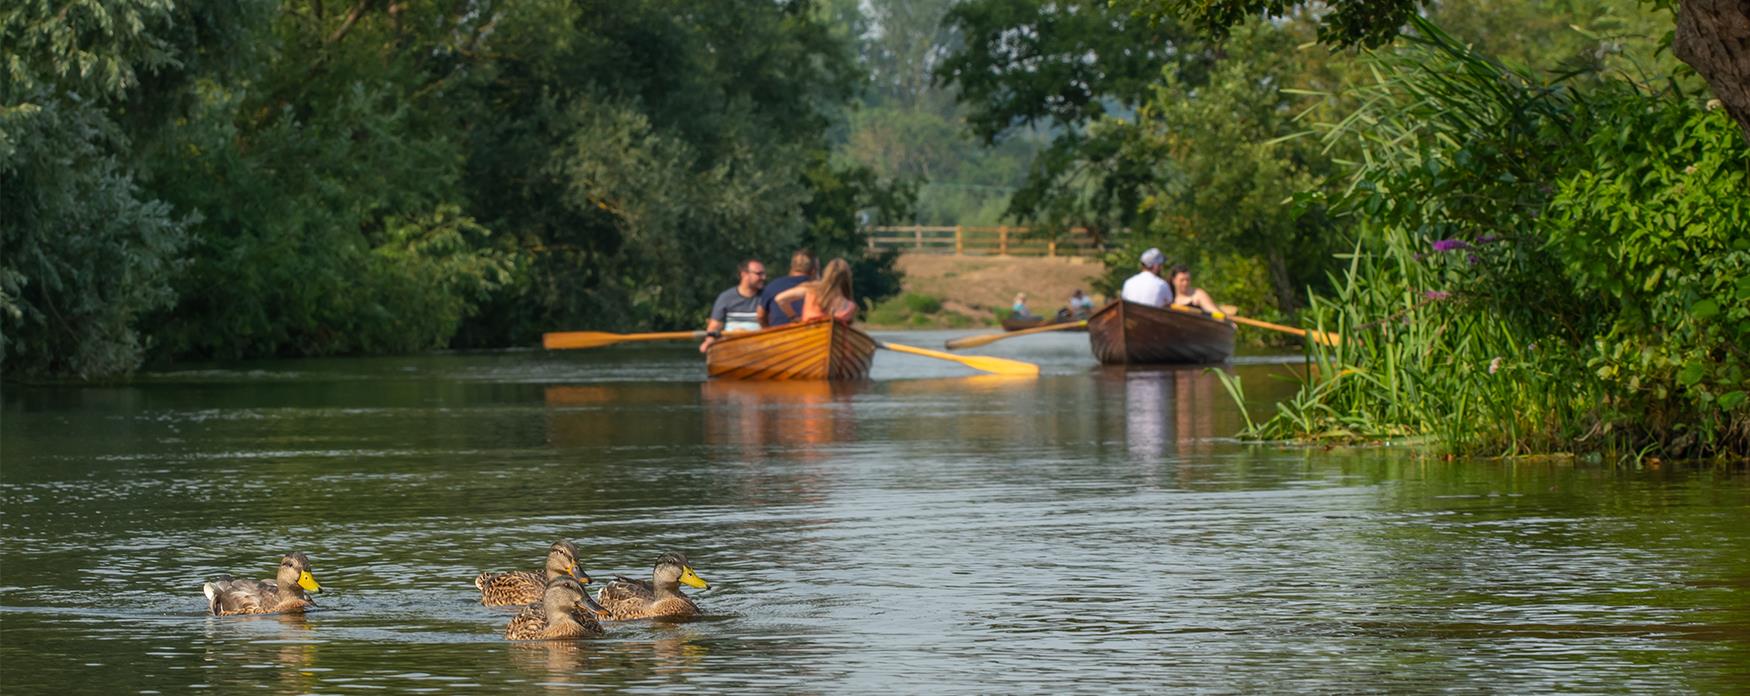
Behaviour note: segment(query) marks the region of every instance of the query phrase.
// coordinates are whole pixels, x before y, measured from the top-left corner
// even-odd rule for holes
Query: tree
[[[1750,4],[1739,0],[1676,0],[1676,23],[1672,38],[1672,52],[1702,75],[1732,117],[1750,140]],[[1332,46],[1379,46],[1398,36],[1415,13],[1436,8],[1429,0],[1333,0],[1320,20],[1320,38]],[[1154,22],[1185,22],[1219,36],[1248,18],[1259,15],[1280,18],[1304,12],[1305,4],[1289,0],[1116,0],[1142,19]],[[1670,8],[1670,0],[1661,0],[1658,4]]]

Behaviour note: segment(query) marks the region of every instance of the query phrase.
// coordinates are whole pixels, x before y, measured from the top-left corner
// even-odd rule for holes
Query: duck
[[[561,575],[547,582],[540,602],[525,607],[507,623],[504,636],[508,640],[558,640],[601,636],[604,632],[597,616],[601,610],[576,579]]]
[[[552,544],[547,555],[544,574],[530,571],[482,572],[475,578],[474,583],[481,593],[481,604],[488,606],[528,605],[541,602],[547,587],[554,578],[571,576],[584,585],[592,582],[588,575],[577,568],[578,549],[572,541],[560,539]]]
[[[274,580],[259,580],[237,579],[224,575],[203,584],[202,590],[208,601],[208,611],[215,616],[250,614],[300,613],[315,605],[307,592],[320,592],[321,588],[312,575],[310,561],[304,553],[295,551],[285,555],[281,560]]]
[[[646,581],[617,576],[598,592],[596,601],[605,613],[604,618],[618,621],[651,618],[682,618],[696,616],[701,613],[697,605],[680,591],[679,584],[701,589],[709,589],[709,584],[696,573],[682,553],[666,552],[659,556],[654,566],[652,580]]]

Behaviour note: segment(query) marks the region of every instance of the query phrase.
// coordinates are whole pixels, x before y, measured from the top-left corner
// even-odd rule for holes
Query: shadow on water
[[[1233,441],[1243,419],[1208,369],[1093,368],[1083,336],[991,345],[988,353],[1041,363],[1040,379],[977,376],[940,361],[881,354],[873,381],[848,384],[706,382],[691,347],[550,354],[521,352],[261,363],[182,370],[121,385],[7,388],[0,412],[0,686],[11,691],[351,690],[832,692],[892,690],[954,692],[1175,687],[1208,691],[1731,691],[1750,677],[1750,473],[1737,469],[1624,470],[1557,463],[1440,462],[1391,448],[1321,453]],[[547,543],[573,538],[592,577],[648,577],[658,552],[683,550],[713,587],[692,594],[710,618],[684,624],[614,623],[604,639],[554,644],[508,644],[500,636],[512,610],[480,606],[471,579],[479,570],[538,569]],[[317,611],[302,617],[206,617],[199,582],[220,573],[264,578],[289,549],[306,551],[324,588]],[[1293,388],[1294,360],[1255,355],[1234,361],[1258,415]],[[931,346],[944,337],[924,334],[901,342]]]

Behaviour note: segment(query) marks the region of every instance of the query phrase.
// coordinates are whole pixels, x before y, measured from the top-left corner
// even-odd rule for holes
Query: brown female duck
[[[474,583],[481,593],[481,603],[487,606],[525,605],[542,601],[544,591],[553,579],[569,575],[585,585],[592,580],[577,567],[578,548],[569,540],[559,540],[552,544],[546,559],[544,574],[526,571],[512,571],[501,573],[484,572],[476,577]]]
[[[287,612],[301,612],[314,604],[306,592],[320,592],[321,588],[313,578],[307,556],[301,552],[293,552],[283,557],[274,580],[248,580],[222,576],[203,584],[202,590],[207,599],[209,612],[216,616],[243,614],[265,614]]]
[[[709,584],[697,575],[682,553],[669,552],[660,555],[655,564],[651,581],[634,580],[619,575],[599,591],[596,599],[611,620],[628,620],[648,618],[682,618],[700,614],[699,608],[679,590],[679,583],[702,589],[709,589]]]
[[[602,609],[594,603],[578,581],[566,576],[559,576],[548,582],[540,603],[527,606],[511,619],[505,630],[505,638],[511,640],[542,640],[571,639],[598,636],[604,633],[596,614]]]

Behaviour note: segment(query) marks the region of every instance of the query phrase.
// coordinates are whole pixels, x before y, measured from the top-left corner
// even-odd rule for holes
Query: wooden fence
[[[1084,228],[1074,228],[1065,233],[1050,235],[1033,235],[1028,227],[998,226],[994,227],[956,226],[880,226],[868,228],[868,244],[871,251],[896,248],[908,253],[971,255],[1042,256],[1048,257],[1067,256],[1079,257],[1098,256],[1102,251]]]

